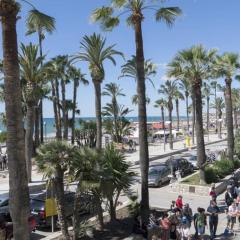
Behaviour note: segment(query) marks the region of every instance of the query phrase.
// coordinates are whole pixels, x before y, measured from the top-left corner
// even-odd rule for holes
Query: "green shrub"
[[[240,168],[240,162],[239,158],[235,158],[233,161],[234,167],[234,169],[236,169]]]
[[[205,179],[207,184],[209,184],[214,183],[218,181],[218,178],[217,169],[213,167],[209,166],[208,165],[205,169]]]
[[[219,161],[216,161],[215,166],[217,173],[217,174],[219,178],[223,178],[227,175],[228,175],[234,171],[234,165],[233,161],[230,161],[226,159],[223,159]]]
[[[235,151],[238,157],[240,158],[240,130],[237,130],[236,134],[235,135],[235,141],[234,139],[235,145],[234,143],[235,147]]]

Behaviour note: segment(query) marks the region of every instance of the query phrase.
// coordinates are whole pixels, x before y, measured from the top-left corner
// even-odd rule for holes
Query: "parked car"
[[[148,183],[149,186],[159,187],[160,186],[164,183],[168,182],[170,180],[169,176],[171,173],[170,169],[167,165],[163,164],[160,165],[150,166],[149,170]]]
[[[187,176],[186,175],[191,173],[194,172],[194,166],[184,158],[183,157],[180,157],[176,158],[171,158],[166,161],[167,166],[168,165],[171,170],[171,167],[174,174],[177,170],[178,172],[179,170],[181,177]]]
[[[197,162],[197,155],[189,154],[184,154],[182,157],[192,164],[194,168],[194,169],[198,169]]]
[[[0,215],[4,220],[7,224],[6,223],[6,227],[8,234],[8,236],[12,236],[12,231],[13,233],[12,226],[12,220],[10,215],[9,206],[9,194],[8,192],[6,193],[0,194]],[[29,228],[30,232],[35,231],[36,229],[36,220],[34,216],[32,215],[30,215],[28,221],[29,219]]]
[[[46,217],[46,210],[45,206],[46,198],[46,193],[45,191],[38,194],[31,195],[30,198],[30,202],[31,212],[33,216],[35,216],[37,223],[37,227],[47,227],[51,226],[51,217]],[[75,194],[76,193],[67,191],[65,192],[64,193],[65,209],[65,213],[67,218],[71,219],[72,215],[73,215],[74,205]],[[85,214],[90,213],[90,205],[92,198],[92,196],[88,194],[82,194],[80,200],[81,204],[81,208],[79,210],[79,214],[81,215]],[[56,225],[57,222],[57,216],[54,216],[54,221]]]

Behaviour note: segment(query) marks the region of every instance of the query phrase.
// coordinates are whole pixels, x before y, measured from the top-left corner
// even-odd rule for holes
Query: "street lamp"
[[[47,138],[47,131],[46,127],[46,123],[45,120],[43,124],[44,124],[45,138],[45,142]]]

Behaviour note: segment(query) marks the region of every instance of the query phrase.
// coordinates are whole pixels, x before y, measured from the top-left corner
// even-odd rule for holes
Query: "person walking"
[[[228,230],[230,225],[230,232],[233,232],[233,228],[235,223],[236,223],[236,218],[238,214],[238,209],[235,202],[231,202],[233,203],[229,206],[228,211],[228,217],[227,215],[228,219],[228,220],[227,226]]]
[[[188,227],[191,228],[191,224],[193,216],[192,210],[189,205],[190,204],[186,203],[183,208],[183,216],[187,217],[186,218]]]
[[[161,240],[169,240],[170,233],[170,229],[171,223],[168,217],[168,214],[166,213],[164,213],[162,219],[160,221],[160,227],[162,231]]]
[[[212,200],[210,203],[210,205],[207,209],[207,213],[209,217],[209,223],[210,235],[210,239],[213,240],[216,236],[217,229],[218,223],[218,215],[220,212],[220,210],[215,201]]]
[[[182,195],[179,195],[176,201],[176,207],[182,210],[183,206],[183,204],[182,197],[183,199]]]
[[[196,216],[196,224],[197,230],[199,237],[200,240],[202,240],[204,236],[205,232],[206,220],[205,209],[201,208],[198,208],[198,212]]]

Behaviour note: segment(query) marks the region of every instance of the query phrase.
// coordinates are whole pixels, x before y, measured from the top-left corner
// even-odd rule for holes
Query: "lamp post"
[[[47,139],[47,134],[46,123],[45,120],[43,124],[44,124],[45,138],[45,142]]]

